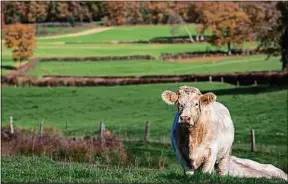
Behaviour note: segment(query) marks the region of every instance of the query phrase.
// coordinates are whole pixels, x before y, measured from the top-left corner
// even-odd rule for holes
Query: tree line
[[[104,24],[109,25],[145,24],[164,24],[172,22],[173,24],[173,12],[180,16],[186,23],[199,23],[205,20],[202,16],[203,14],[204,8],[213,8],[209,2],[189,2],[171,1],[167,2],[151,1],[142,2],[140,1],[136,2],[110,1],[105,2],[81,1],[13,1],[9,2],[5,0],[2,4],[2,11],[3,19],[5,24],[23,23],[48,22],[59,21],[63,22],[74,21],[87,22],[103,20]],[[271,12],[271,7],[273,6],[273,2],[232,2],[228,3],[223,2],[215,4],[225,4],[226,9],[234,9],[237,11],[244,11],[248,16],[255,15],[255,13],[266,11]],[[259,21],[264,18],[262,14],[252,19]],[[217,11],[221,10],[215,9]]]

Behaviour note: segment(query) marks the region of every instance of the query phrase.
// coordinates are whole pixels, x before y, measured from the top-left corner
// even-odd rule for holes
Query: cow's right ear
[[[165,90],[162,94],[161,96],[163,101],[170,105],[171,105],[175,104],[178,99],[178,95],[174,92],[167,90]]]
[[[211,92],[210,92],[208,93],[207,93],[201,96],[200,99],[200,103],[204,105],[207,105],[214,101],[216,101],[217,96]]]

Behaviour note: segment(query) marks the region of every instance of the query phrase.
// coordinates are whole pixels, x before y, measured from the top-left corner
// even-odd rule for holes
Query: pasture
[[[67,135],[71,137],[79,137],[97,135],[100,121],[104,122],[107,129],[112,130],[113,134],[125,139],[144,139],[144,126],[146,121],[151,122],[151,140],[170,143],[170,130],[177,107],[165,105],[160,96],[165,89],[176,90],[179,86],[186,85],[195,86],[203,92],[213,92],[217,95],[217,99],[229,109],[235,126],[235,140],[232,154],[242,158],[247,158],[264,163],[269,163],[287,171],[287,86],[256,86],[238,87],[224,83],[195,82],[197,83],[176,83],[102,87],[65,87],[49,88],[27,87],[2,87],[2,114],[1,121],[3,125],[9,124],[9,116],[13,116],[15,126],[31,129],[38,129],[38,122],[44,119],[44,126],[52,126],[64,132],[68,121]],[[146,61],[141,61],[57,62],[40,62],[26,74],[31,76],[56,75],[122,76],[135,75],[139,76],[163,74],[198,74],[276,70],[281,70],[280,57],[273,57],[266,61],[266,55],[239,56],[216,59],[209,58],[189,61],[163,61],[158,58],[163,53],[171,53],[213,50],[220,49],[226,51],[226,46],[218,48],[205,42],[188,44],[120,44],[94,43],[99,41],[140,40],[146,40],[161,36],[168,36],[187,35],[182,26],[172,35],[171,26],[165,25],[157,26],[130,26],[116,27],[106,31],[77,37],[50,39],[37,38],[38,44],[33,57],[65,57],[142,55],[146,54],[154,56],[156,60]],[[64,163],[55,161],[45,157],[2,156],[2,177],[4,181],[19,182],[29,181],[42,182],[164,182],[182,183],[199,181],[203,182],[254,183],[267,183],[280,182],[276,180],[256,179],[245,179],[204,175],[199,173],[190,177],[182,175],[182,171],[170,146],[155,143],[131,142],[124,142],[126,149],[136,157],[142,165],[138,166],[102,166],[85,163]],[[1,67],[2,75],[14,70],[15,64],[11,59],[11,50],[2,47],[2,62]],[[249,132],[251,128],[255,130],[257,152],[250,152]],[[168,162],[163,170],[151,165],[152,159],[156,160],[161,156]],[[255,48],[256,42],[244,44],[238,47],[247,48]],[[189,29],[193,34],[197,34],[195,25],[188,25]]]
[[[148,54],[153,56],[158,57],[163,53],[176,53],[181,52],[204,51],[210,51],[217,50],[217,48],[208,44],[204,42],[200,43],[186,44],[91,44],[87,43],[79,44],[65,44],[62,42],[58,42],[54,43],[38,43],[36,50],[35,48],[35,53],[34,57],[50,57],[85,56],[109,56],[113,55],[117,56],[142,54],[143,55]],[[2,52],[3,56],[11,56],[11,50],[3,48]],[[255,44],[247,44],[242,45],[246,48],[251,48]],[[226,50],[226,47],[223,47],[222,50]]]
[[[165,104],[160,97],[161,93],[166,89],[176,90],[180,85],[190,85],[198,87],[202,91],[212,91],[218,96],[218,100],[227,106],[231,113],[236,129],[236,141],[249,144],[249,130],[253,128],[256,132],[257,140],[257,144],[276,145],[285,147],[287,134],[286,114],[287,110],[286,101],[283,100],[287,94],[285,89],[273,89],[262,87],[246,87],[236,88],[232,85],[217,83],[179,83],[177,84],[160,84],[133,86],[120,86],[88,88],[38,88],[34,87],[26,88],[15,88],[5,87],[2,91],[3,96],[2,101],[3,106],[2,115],[2,123],[8,122],[9,116],[13,116],[15,120],[15,124],[25,128],[33,128],[37,126],[39,120],[44,119],[46,125],[51,125],[62,130],[65,126],[65,122],[68,121],[68,131],[70,135],[94,134],[98,129],[99,122],[104,121],[108,129],[110,129],[121,136],[127,136],[131,138],[140,137],[143,135],[144,123],[149,120],[151,123],[151,137],[157,139],[169,139],[169,133],[176,108]],[[277,106],[272,106],[268,104],[277,104]],[[256,99],[258,103],[253,103]]]
[[[77,42],[94,42],[105,41],[134,40],[146,40],[157,37],[170,36],[188,35],[187,34],[187,33],[182,25],[175,29],[175,33],[173,33],[172,29],[173,29],[171,25],[160,25],[150,26],[145,25],[141,26],[142,25],[138,26],[129,26],[111,27],[113,28],[104,32],[78,37],[77,40],[76,40],[72,38],[61,38],[46,40],[49,42],[70,42],[68,41]],[[191,34],[197,34],[196,26],[194,24],[190,24],[189,26],[188,24],[188,30],[189,30]],[[39,42],[42,42],[41,37],[38,38]],[[206,35],[210,33],[208,32],[207,31]]]
[[[41,76],[46,75],[61,75],[88,76],[125,76],[134,75],[139,76],[143,75],[188,74],[208,74],[236,72],[262,71],[273,70],[280,70],[281,66],[280,61],[278,63],[279,57],[270,58],[269,60],[266,60],[266,56],[262,55],[258,56],[238,56],[226,58],[223,58],[219,60],[208,58],[203,61],[197,61],[197,59],[190,61],[176,61],[172,62],[168,61],[155,60],[143,61],[139,60],[131,61],[108,61],[91,62],[87,61],[77,62],[60,62],[62,61],[54,62],[41,62],[34,68],[27,73],[31,75]]]
[[[214,175],[208,175],[197,173],[192,176],[186,176],[182,175],[180,168],[176,168],[163,170],[143,168],[119,167],[120,166],[108,167],[102,167],[92,164],[68,163],[70,164],[56,162],[44,157],[45,158],[29,157],[2,157],[2,166],[4,166],[2,172],[2,180],[4,177],[4,181],[19,182],[33,181],[38,182],[57,182],[61,183],[74,182],[84,182],[88,183],[93,182],[102,183],[104,182],[108,183],[112,182],[139,183],[139,182],[144,183],[156,182],[161,183],[193,183],[201,181],[201,183],[213,182],[214,183],[244,183],[242,184],[251,183],[281,183],[281,180],[255,179],[249,179],[226,177],[222,177]]]

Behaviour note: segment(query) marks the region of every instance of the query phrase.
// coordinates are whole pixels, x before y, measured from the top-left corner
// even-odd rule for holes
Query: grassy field
[[[4,124],[8,122],[9,116],[13,116],[15,120],[15,124],[27,128],[33,128],[37,127],[38,121],[44,119],[46,125],[51,125],[63,130],[65,126],[65,122],[68,121],[68,129],[69,135],[84,135],[95,134],[98,130],[99,121],[104,121],[107,127],[117,134],[130,137],[142,137],[144,125],[147,120],[152,122],[151,135],[154,139],[169,139],[169,133],[176,107],[168,106],[162,102],[160,96],[165,89],[175,89],[183,84],[163,84],[132,86],[121,86],[89,88],[37,88],[33,87],[27,88],[13,88],[7,87],[2,89],[2,121]],[[249,144],[249,130],[253,128],[256,132],[257,144],[270,145],[276,145],[280,147],[285,147],[287,143],[287,101],[283,100],[287,98],[287,90],[275,87],[259,88],[261,87],[243,88],[235,88],[231,85],[216,83],[191,83],[190,85],[196,86],[202,91],[214,91],[220,101],[228,107],[231,112],[236,129],[236,142]],[[273,106],[270,104],[278,104]]]
[[[16,69],[15,66],[16,66],[16,62],[12,61],[12,59],[8,56],[1,56],[1,74],[3,75],[7,74],[12,71]]]
[[[110,183],[120,182],[131,183],[146,183],[150,182],[157,183],[209,183],[250,183],[282,183],[283,181],[279,180],[257,179],[244,179],[229,177],[221,177],[214,175],[207,175],[199,173],[196,173],[192,176],[184,176],[180,168],[176,166],[172,168],[163,170],[133,167],[110,166],[105,167],[92,164],[78,163],[70,163],[70,164],[52,161],[48,158],[34,157],[12,157],[2,156],[2,169],[1,173],[2,181],[7,182],[55,182],[59,183],[84,182],[103,183],[101,182]]]
[[[45,32],[43,36],[43,33],[38,37],[44,37],[44,36],[53,34],[54,35],[59,35],[66,34],[75,33],[91,29],[91,28],[95,28],[96,26],[96,24],[95,23],[95,27],[91,27],[93,26],[91,23],[91,26],[80,26],[72,27],[68,26],[46,27],[40,26],[38,27],[38,31],[41,32]]]
[[[231,58],[225,58],[219,61],[215,62],[211,61],[205,62],[206,61],[196,62],[179,62],[157,61],[159,60],[151,61],[117,61],[109,62],[105,61],[101,62],[41,62],[27,74],[31,75],[35,75],[39,76],[46,75],[84,75],[99,76],[104,75],[117,76],[138,75],[183,74],[193,74],[191,73],[203,74],[224,72],[246,72],[251,71],[274,70],[280,70],[281,68],[280,58],[278,57],[272,58],[268,60],[265,60],[266,56],[262,55],[262,56],[237,57]]]
[[[184,44],[78,44],[48,43],[38,43],[36,50],[35,48],[35,53],[33,57],[58,57],[93,56],[112,56],[135,55],[144,55],[148,54],[157,57],[161,55],[161,53],[176,53],[183,52],[204,51],[209,50],[207,51],[217,50],[216,46],[211,46],[210,44],[202,42],[204,43]],[[7,56],[11,57],[12,51],[3,47],[2,52],[3,56]],[[247,43],[242,46],[248,48],[254,47],[256,45]],[[224,47],[218,49],[226,51],[226,46]]]
[[[171,53],[186,52],[199,51],[212,50],[216,50],[217,48],[206,43],[186,44],[64,44],[64,45],[60,43],[58,44],[39,43],[35,52],[34,57],[53,57],[84,56],[110,56],[115,55],[113,56],[134,55],[142,55],[149,54],[158,57],[162,53]],[[7,49],[3,47],[2,52],[3,56],[11,56],[12,54],[11,50]]]
[[[160,25],[154,26],[148,25],[144,25],[142,26],[124,26],[116,27],[110,30],[109,30],[99,33],[88,35],[78,37],[76,41],[75,39],[76,38],[63,38],[51,39],[47,42],[51,42],[58,41],[56,42],[70,41],[75,42],[75,41],[87,42],[104,41],[125,40],[147,40],[156,37],[171,36],[188,35],[188,34],[183,26],[179,26],[179,27],[173,35],[171,31],[172,30],[172,26],[168,25]],[[192,24],[188,25],[188,27],[189,31],[190,29],[191,34],[196,34],[196,26]],[[39,39],[40,42],[43,41]],[[209,33],[208,31],[207,34]]]

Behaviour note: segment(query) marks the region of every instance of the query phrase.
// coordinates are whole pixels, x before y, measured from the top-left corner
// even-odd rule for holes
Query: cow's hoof
[[[193,175],[194,173],[194,171],[192,170],[188,170],[190,171],[185,171],[185,175]]]

